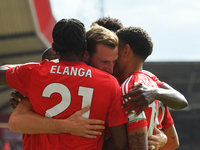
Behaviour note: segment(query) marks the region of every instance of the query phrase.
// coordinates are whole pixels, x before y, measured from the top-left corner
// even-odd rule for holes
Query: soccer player
[[[148,56],[152,53],[153,47],[153,43],[150,37],[146,31],[140,28],[136,27],[127,27],[117,31],[117,35],[119,39],[119,43],[118,50],[119,56],[115,64],[114,71],[114,75],[116,75],[121,86],[123,94],[128,93],[132,86],[136,84],[141,83],[147,86],[152,87],[158,88],[157,83],[150,77],[142,71],[144,62]],[[143,137],[143,134],[134,133],[134,129],[142,127],[148,126],[148,134],[153,134],[154,128],[155,127],[163,130],[165,134],[169,134],[165,131],[169,128],[173,128],[173,121],[170,114],[168,109],[161,101],[156,100],[144,109],[145,114],[142,112],[139,116],[135,116],[135,112],[137,112],[137,109],[129,114],[129,122],[127,126],[128,130],[131,130],[132,134],[133,135],[129,135],[129,145],[136,145],[140,146],[136,141],[139,137]],[[173,148],[177,148],[179,145],[178,137],[176,133],[174,133],[174,138],[173,140],[176,144]],[[168,149],[172,149],[170,146],[174,146],[175,145],[166,145],[162,148]],[[128,101],[130,98],[124,99],[124,103]]]
[[[95,46],[88,46],[88,52],[86,52],[87,56],[86,54],[86,59],[87,59],[89,60],[84,60],[89,62],[86,63],[90,64],[92,61],[94,66],[94,64],[101,66],[102,66],[101,70],[107,71],[111,70],[112,72],[112,69],[110,69],[110,66],[112,66],[114,62],[115,61],[111,58],[113,57],[107,57],[107,55],[104,56],[102,55],[106,53],[101,53],[101,49],[95,49],[99,47],[97,46],[96,45],[99,45],[97,44],[96,44]],[[173,97],[173,96],[176,98],[173,98],[174,100],[179,99],[175,97],[177,96],[177,94],[175,95],[170,96]],[[91,33],[94,33],[88,31],[88,35],[91,35]],[[156,140],[154,139],[156,138],[151,136],[151,139]],[[153,88],[153,90],[156,90],[157,92],[158,89]],[[170,90],[167,92],[172,94],[174,92],[169,92]],[[113,51],[109,51],[109,53],[111,53],[115,51]],[[88,59],[88,54],[90,58]],[[94,49],[91,47],[95,47]],[[153,96],[153,100],[155,100],[154,98]],[[88,41],[90,41],[89,38]],[[156,143],[153,144],[156,145]],[[91,58],[90,56],[91,54]],[[102,64],[99,64],[100,63]],[[151,91],[152,93],[152,90]],[[157,146],[156,147],[157,149]]]
[[[114,149],[124,149],[127,143],[126,125],[127,117],[121,108],[120,93],[120,88],[115,78],[108,74],[92,67],[86,65],[82,60],[85,48],[85,38],[86,38],[84,25],[79,21],[75,19],[62,19],[54,25],[53,34],[53,41],[52,48],[58,53],[59,59],[58,63],[46,60],[40,63],[31,63],[9,68],[9,66],[1,66],[0,71],[0,85],[7,85],[17,90],[25,96],[29,97],[34,111],[39,114],[48,117],[53,117],[57,119],[67,118],[76,111],[88,105],[92,106],[91,107],[89,112],[82,114],[87,118],[96,118],[105,121],[112,135],[112,139],[105,145],[104,149],[109,149],[110,145]],[[97,149],[101,150],[103,145],[104,131],[103,134],[94,139],[87,139],[66,133],[60,134],[23,134],[23,149],[60,149]],[[23,105],[31,105],[22,100],[14,111],[14,113],[23,109]]]
[[[155,100],[159,100],[168,106],[174,109],[180,109],[185,108],[188,104],[188,103],[184,96],[179,92],[166,83],[165,82],[161,82],[155,75],[148,71],[144,70],[141,71],[148,76],[153,80],[157,83],[156,84],[161,88],[158,89],[153,87],[153,88],[148,87],[143,84],[140,83],[136,85],[135,84],[133,90],[130,91],[122,97],[125,99],[129,97],[134,97],[129,100],[129,101],[124,103],[123,108],[125,108],[131,105],[128,109],[127,112],[128,113],[135,109],[139,106],[141,106],[137,112],[136,111],[136,115],[138,115],[150,104]],[[174,131],[176,134],[176,132],[175,128],[171,128],[171,127],[164,131],[169,133],[167,135],[168,140],[166,140],[166,135],[162,134],[156,127],[155,130],[155,135],[148,134],[148,140],[149,148],[152,146],[156,148],[161,147],[167,142],[167,145],[169,145],[173,148],[173,144],[175,148],[177,144],[176,140],[174,143]],[[93,22],[91,26],[95,25],[96,24],[100,25],[110,30],[115,32],[119,29],[123,28],[123,26],[120,20],[115,18],[105,17],[101,18],[100,17],[97,21]],[[135,103],[133,106],[131,103]]]

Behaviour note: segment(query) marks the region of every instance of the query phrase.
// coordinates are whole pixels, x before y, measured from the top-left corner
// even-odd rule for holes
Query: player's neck
[[[83,59],[82,55],[77,56],[76,54],[71,53],[68,55],[69,54],[63,55],[65,54],[61,55],[58,55],[59,59],[59,61],[65,60],[66,61],[80,62],[84,61],[83,60]]]
[[[118,79],[121,85],[132,73],[137,72],[141,72],[143,68],[143,62],[141,61],[134,60],[132,61],[127,63],[126,66],[126,68],[125,66],[123,72],[120,76],[119,78],[118,76]]]

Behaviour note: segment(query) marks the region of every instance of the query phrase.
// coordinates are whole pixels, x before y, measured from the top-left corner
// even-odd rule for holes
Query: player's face
[[[118,77],[119,78],[122,73],[125,66],[124,57],[123,59],[124,49],[124,45],[121,43],[119,43],[118,48],[118,58],[115,62],[114,70],[113,73],[114,71],[114,76]]]
[[[97,44],[96,51],[90,59],[89,61],[89,65],[91,65],[91,66],[99,69],[103,71],[107,72],[111,74],[113,74],[113,68],[115,64],[115,62],[118,57],[118,46],[117,46],[114,48],[109,47],[102,44]]]

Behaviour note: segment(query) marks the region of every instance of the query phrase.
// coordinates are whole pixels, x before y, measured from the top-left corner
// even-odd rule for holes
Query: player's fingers
[[[146,105],[142,105],[139,109],[135,115],[138,116],[143,110],[144,112],[144,109],[148,106]]]
[[[136,96],[140,94],[141,92],[141,91],[137,89],[138,90],[130,91],[126,94],[121,97],[122,100],[127,98],[130,97]]]
[[[129,91],[133,91],[141,87],[142,87],[142,83],[140,83],[136,85],[133,85]]]
[[[90,106],[88,104],[87,106],[76,112],[76,114],[81,115],[86,112],[90,109]]]
[[[157,134],[162,132],[156,127],[154,127],[155,134],[156,132]]]
[[[16,92],[12,92],[11,95],[15,100],[20,101],[21,101],[21,97],[18,96]]]
[[[91,130],[92,128],[93,130],[96,129],[94,130],[99,129],[105,129],[105,127],[101,125],[91,125],[87,128]]]
[[[148,133],[148,141],[153,141],[154,143],[151,144],[156,145],[157,144],[156,140],[157,142],[159,140],[157,136],[153,135],[149,135]]]
[[[82,134],[82,137],[87,138],[91,138],[92,139],[97,138],[97,136],[88,134],[84,134],[83,136]]]
[[[104,124],[106,123],[102,120],[94,119],[86,119],[89,121],[86,121],[90,124]]]
[[[19,101],[16,100],[12,98],[11,100],[10,98],[10,103],[14,105],[18,105]]]
[[[148,145],[157,145],[157,142],[153,140],[149,140],[148,138]]]
[[[148,150],[156,150],[156,147],[153,145],[148,145]]]
[[[86,133],[86,134],[91,135],[102,135],[102,132],[98,131],[91,130],[87,130]]]
[[[95,125],[96,124],[104,124],[106,123],[102,120],[94,119],[82,118],[84,119],[86,123]]]
[[[139,100],[137,103],[136,103],[127,110],[126,113],[128,113],[132,111],[133,110],[134,110],[142,104]]]
[[[132,98],[124,104],[123,103],[122,108],[125,108],[129,106],[133,103],[138,101],[137,97],[133,97],[135,98]]]
[[[14,109],[17,107],[11,103],[10,102],[10,107],[12,107]]]

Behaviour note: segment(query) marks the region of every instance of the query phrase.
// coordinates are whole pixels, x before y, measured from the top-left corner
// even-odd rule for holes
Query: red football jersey
[[[139,116],[135,117],[134,115],[137,111],[140,108],[138,108],[134,111],[128,114],[129,122],[127,126],[128,127],[128,131],[131,130],[143,127],[144,126],[148,125],[148,134],[153,134],[153,131],[155,126],[160,129],[166,129],[172,126],[173,124],[173,120],[169,111],[167,107],[161,102],[157,100],[154,101],[154,102],[149,105],[145,109]],[[155,75],[153,78],[152,78],[143,71],[141,72],[135,72],[130,75],[122,84],[121,87],[122,93],[123,95],[129,92],[130,88],[134,85],[140,83],[142,83],[147,86],[154,87],[158,87],[158,81],[161,85],[162,81],[161,83]],[[123,103],[127,102],[130,98],[128,99],[123,100]],[[127,110],[129,108],[128,106]]]
[[[109,128],[110,127],[126,123],[128,122],[127,116],[121,108],[121,92],[120,87],[116,79],[109,74],[89,66],[82,62],[70,62],[66,61],[56,62],[44,60],[43,62],[39,63],[26,64],[9,69],[6,74],[8,85],[29,98],[35,112],[47,117],[50,117],[59,119],[63,119],[68,117],[85,106],[90,105],[91,107],[89,111],[83,114],[84,117],[88,118],[105,120]],[[63,149],[76,150],[84,149],[91,150],[101,150],[104,138],[104,134],[103,134],[95,139],[88,139],[71,135],[72,134],[24,134],[23,139],[23,150],[39,150],[50,149],[59,150]]]
[[[168,108],[166,105],[159,101],[158,102],[158,109],[156,110],[163,111],[162,116],[160,112],[158,117],[162,125],[163,126],[158,125],[160,126],[157,126],[157,128],[164,130],[172,126],[173,122],[173,120]],[[160,81],[154,74],[146,70],[142,70],[143,73],[148,76],[155,82],[156,82],[157,86],[160,87],[160,85],[164,84],[165,82]],[[164,111],[165,113],[163,116]],[[157,122],[159,122],[158,120]]]

